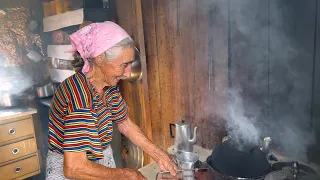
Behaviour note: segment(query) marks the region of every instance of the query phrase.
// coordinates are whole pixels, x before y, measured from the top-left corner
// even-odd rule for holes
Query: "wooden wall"
[[[227,81],[227,66],[228,38],[227,19],[224,12],[227,12],[227,4],[220,0],[206,1],[208,0],[143,0],[142,5],[145,35],[147,60],[150,110],[153,137],[153,141],[162,148],[166,148],[174,144],[169,135],[169,123],[173,123],[183,119],[187,119],[191,121],[192,125],[199,127],[198,138],[198,144],[204,147],[212,147],[220,141],[224,128],[224,122],[217,113],[224,113],[226,109]]]
[[[319,81],[319,20],[317,16],[320,6],[318,0],[303,1],[295,0],[269,0],[265,1],[247,0],[240,1],[229,0],[142,0],[142,11],[144,36],[146,51],[146,57],[147,77],[148,93],[150,120],[148,120],[152,133],[152,140],[163,149],[174,144],[169,134],[169,124],[184,119],[190,120],[193,126],[199,127],[197,144],[203,147],[212,148],[219,142],[224,134],[232,103],[231,96],[235,91],[243,101],[243,117],[253,118],[262,136],[273,136],[276,142],[285,146],[284,151],[290,151],[291,155],[305,154],[308,145],[320,139],[319,110],[320,99],[317,92],[320,88]],[[130,3],[121,1],[122,13],[118,13],[119,17],[125,18],[128,25],[126,29],[134,31],[135,27],[130,8]],[[122,90],[128,92],[135,91],[133,87],[127,87]]]
[[[313,124],[318,124],[317,108],[319,104],[317,94],[319,74],[318,65],[319,58],[316,49],[320,46],[315,42],[319,24],[316,18],[318,0],[305,1],[293,0],[272,0],[264,1],[246,0],[242,1],[226,0],[142,0],[142,6],[147,60],[150,112],[153,140],[159,147],[166,148],[174,143],[169,134],[169,124],[184,119],[190,119],[193,126],[198,126],[200,130],[197,143],[203,147],[212,148],[218,143],[225,132],[225,120],[228,116],[228,108],[231,104],[228,98],[231,92],[238,89],[244,104],[245,114],[248,117],[256,116],[258,126],[262,126],[261,133],[268,135],[277,132],[291,133],[296,132],[296,136],[301,142],[304,135],[311,135]],[[279,139],[280,139],[282,133],[275,133]]]

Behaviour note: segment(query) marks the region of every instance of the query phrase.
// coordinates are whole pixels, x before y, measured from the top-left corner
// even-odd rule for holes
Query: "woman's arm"
[[[92,162],[87,159],[86,152],[64,152],[64,176],[69,179],[89,180],[115,180],[113,179],[122,180],[145,180],[147,179],[143,177],[140,172],[132,169],[109,168],[106,167],[102,165]]]
[[[143,149],[146,152],[158,163],[160,170],[168,170],[174,176],[177,174],[175,173],[177,169],[176,165],[172,162],[171,158],[163,151],[151,142],[144,134],[139,127],[132,122],[128,117],[127,119],[119,123],[118,122],[119,131],[128,138],[136,145]]]

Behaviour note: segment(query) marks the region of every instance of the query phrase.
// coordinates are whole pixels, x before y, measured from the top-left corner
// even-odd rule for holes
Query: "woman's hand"
[[[127,119],[119,123],[118,124],[119,131],[127,137],[136,145],[141,148],[146,152],[156,161],[159,166],[161,171],[170,171],[170,175],[176,176],[176,174],[177,166],[167,154],[151,142],[144,134],[139,127],[132,122],[128,117]]]
[[[177,167],[176,165],[170,157],[163,151],[158,154],[160,155],[156,157],[155,160],[159,166],[160,170],[163,171],[169,171],[172,176],[176,176]]]

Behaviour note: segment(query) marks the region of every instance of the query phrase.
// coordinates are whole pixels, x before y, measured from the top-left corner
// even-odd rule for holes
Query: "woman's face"
[[[107,60],[103,61],[102,68],[103,73],[104,71],[104,81],[111,86],[115,86],[119,81],[120,79],[124,79],[128,77],[130,77],[131,71],[131,63],[134,61],[135,57],[135,53],[134,48],[130,47],[124,47],[124,48],[121,54],[116,58],[112,60]]]

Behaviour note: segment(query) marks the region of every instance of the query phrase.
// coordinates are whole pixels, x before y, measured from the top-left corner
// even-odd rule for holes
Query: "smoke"
[[[40,83],[45,81],[48,77],[47,71],[45,67],[46,66],[46,62],[40,62],[38,63],[34,63],[26,64],[22,66],[14,67],[0,67],[0,93],[3,92],[7,92],[14,95],[20,95],[35,85],[39,85]]]
[[[312,68],[313,44],[314,40],[312,27],[315,21],[313,11],[315,6],[314,1],[282,1],[272,0],[264,1],[248,0],[244,1],[238,0],[219,0],[215,1],[207,0],[197,2],[188,0],[176,5],[177,1],[170,1],[170,7],[179,7],[173,9],[172,14],[177,14],[181,21],[177,22],[167,19],[172,26],[177,27],[182,24],[189,23],[194,16],[199,16],[196,23],[202,25],[211,19],[215,20],[208,23],[210,32],[210,23],[218,30],[220,25],[226,23],[230,31],[228,35],[230,67],[229,68],[228,111],[226,115],[224,109],[220,110],[214,109],[215,113],[223,119],[226,119],[226,130],[238,144],[241,150],[245,144],[259,145],[259,141],[269,135],[272,139],[272,147],[274,151],[280,152],[296,160],[307,161],[307,148],[315,142],[310,127],[311,116]],[[219,47],[220,43],[224,43],[216,36],[216,32],[212,32],[213,43],[207,46]],[[213,64],[216,65],[220,63],[218,57]],[[198,12],[192,10],[198,7],[202,8]],[[198,28],[199,32],[204,31],[202,26]],[[207,55],[217,58],[215,53]],[[191,41],[199,37],[190,37]],[[221,31],[226,31],[222,27]]]
[[[310,4],[302,8],[297,3],[292,5],[282,4],[284,2],[272,1],[230,1],[230,13],[231,43],[229,44],[231,51],[229,55],[231,59],[230,75],[231,87],[229,87],[228,114],[224,119],[227,119],[227,131],[236,141],[240,149],[246,144],[254,144],[259,145],[259,141],[268,136],[272,137],[273,150],[279,152],[296,160],[307,161],[307,148],[316,141],[312,133],[310,125],[311,119],[310,115],[311,103],[313,36],[308,36],[309,41],[297,36],[296,31],[304,29],[295,27],[297,22],[292,20],[297,16],[301,16],[301,13],[310,11]],[[314,19],[299,20],[301,24],[314,24]],[[296,8],[303,9],[297,13]],[[306,33],[312,34],[312,31],[308,32],[306,31],[302,33]]]
[[[238,145],[239,149],[243,149],[244,147],[242,146],[250,144],[257,145],[259,144],[260,135],[260,131],[256,124],[259,116],[258,112],[260,111],[257,109],[252,107],[252,112],[256,112],[251,115],[246,115],[246,112],[250,109],[244,109],[243,100],[241,97],[241,90],[232,90],[234,91],[230,91],[229,98],[229,102],[228,117],[224,117],[224,119],[227,119],[227,129],[228,133],[235,141]]]

